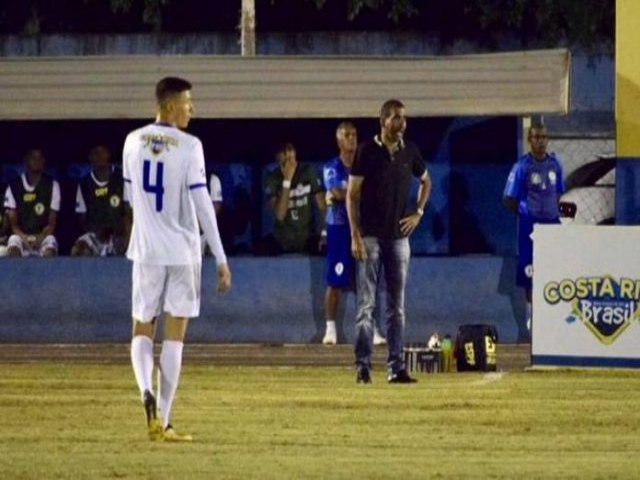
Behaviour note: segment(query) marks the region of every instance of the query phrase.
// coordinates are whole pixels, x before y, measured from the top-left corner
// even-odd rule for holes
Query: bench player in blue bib
[[[336,139],[339,150],[339,155],[324,163],[322,173],[326,196],[327,211],[326,216],[327,252],[327,287],[325,297],[326,330],[322,342],[326,345],[335,345],[337,341],[336,318],[341,291],[354,290],[354,275],[355,261],[351,252],[351,235],[345,201],[349,174],[357,147],[357,129],[351,121],[342,121],[336,129]],[[377,315],[374,321],[374,345],[386,345],[386,339],[376,324],[378,317]]]
[[[530,331],[532,309],[531,305],[533,269],[532,265],[533,241],[531,237],[534,224],[552,224],[559,223],[559,200],[564,191],[563,175],[562,166],[555,154],[547,152],[548,138],[546,128],[541,124],[532,124],[528,132],[528,141],[530,145],[530,151],[519,159],[513,166],[506,183],[503,196],[503,203],[507,208],[518,216],[518,247],[517,284],[525,289],[527,305],[527,327]]]

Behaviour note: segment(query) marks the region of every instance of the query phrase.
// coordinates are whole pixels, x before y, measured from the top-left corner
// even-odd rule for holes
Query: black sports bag
[[[456,338],[455,347],[456,364],[458,371],[496,371],[497,365],[496,345],[498,340],[496,328],[492,325],[480,324],[460,325]]]

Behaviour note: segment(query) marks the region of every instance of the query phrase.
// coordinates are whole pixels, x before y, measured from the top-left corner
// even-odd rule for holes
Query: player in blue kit
[[[503,196],[503,204],[518,216],[518,249],[517,284],[525,289],[527,305],[527,327],[530,331],[532,309],[531,305],[533,269],[532,265],[533,243],[531,236],[534,224],[551,224],[560,223],[559,201],[564,191],[562,166],[555,154],[547,152],[548,138],[546,128],[541,124],[537,123],[530,126],[528,133],[528,141],[530,145],[530,151],[524,155],[514,164],[507,180]]]
[[[342,121],[336,129],[336,139],[339,151],[339,155],[330,160],[323,165],[323,180],[326,191],[327,212],[326,217],[327,249],[327,287],[325,297],[326,330],[322,342],[326,345],[333,345],[337,344],[336,318],[341,292],[353,288],[354,259],[351,253],[351,236],[345,201],[349,174],[357,147],[357,129],[351,121]],[[374,345],[384,345],[387,341],[374,323]]]

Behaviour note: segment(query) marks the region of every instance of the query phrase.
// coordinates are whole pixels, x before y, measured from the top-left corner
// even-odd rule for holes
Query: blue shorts
[[[327,284],[332,287],[339,288],[344,288],[351,287],[353,283],[354,259],[351,253],[351,238],[349,224],[345,225],[327,225]]]
[[[538,219],[524,215],[519,215],[518,220],[518,257],[516,277],[516,284],[526,289],[532,289],[533,267],[533,243],[531,236],[535,224],[559,224],[559,219],[552,220],[544,219]]]

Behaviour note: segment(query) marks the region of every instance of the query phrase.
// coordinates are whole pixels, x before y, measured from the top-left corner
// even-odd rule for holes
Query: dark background
[[[433,180],[432,198],[423,221],[412,237],[412,251],[418,255],[456,255],[472,253],[504,254],[513,251],[514,220],[500,205],[501,192],[510,167],[517,157],[517,119],[510,117],[494,117],[480,118],[468,125],[459,126],[455,118],[409,118],[407,138],[417,143],[426,161]],[[262,187],[267,169],[273,166],[275,149],[284,141],[292,141],[297,148],[299,161],[315,163],[320,171],[322,163],[336,155],[335,130],[339,119],[314,119],[226,120],[194,119],[187,130],[203,141],[208,170],[217,173],[222,182],[225,207],[220,221],[226,248],[232,254],[249,254],[257,241],[269,232],[273,219],[265,208]],[[57,232],[62,254],[67,254],[75,238],[80,234],[74,213],[77,178],[70,166],[86,163],[89,150],[95,145],[103,144],[111,150],[114,163],[120,165],[123,142],[128,132],[148,123],[149,119],[134,120],[14,121],[0,122],[0,134],[3,144],[0,162],[3,184],[13,175],[28,148],[41,148],[45,154],[48,170],[61,184],[62,203]],[[361,140],[373,136],[379,129],[378,119],[354,119]],[[238,184],[233,172],[240,172],[249,183]],[[412,193],[412,199],[417,191],[417,182]]]

